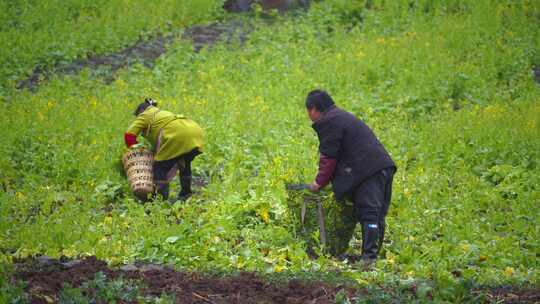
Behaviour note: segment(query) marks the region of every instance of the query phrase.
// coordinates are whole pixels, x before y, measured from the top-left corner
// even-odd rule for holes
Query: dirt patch
[[[115,269],[107,267],[106,263],[98,260],[94,257],[89,257],[82,260],[64,261],[43,257],[36,259],[17,263],[14,279],[21,280],[27,282],[26,292],[30,294],[32,303],[47,303],[47,299],[59,300],[59,294],[66,282],[76,288],[94,278],[98,272],[102,272],[108,279],[121,278],[141,282],[141,291],[145,295],[158,297],[163,294],[174,295],[177,303],[325,303],[335,303],[335,297],[340,291],[351,298],[354,294],[354,290],[338,285],[332,285],[321,282],[306,282],[294,280],[281,284],[273,284],[266,281],[254,273],[242,273],[233,277],[213,277],[192,273],[180,272],[168,267],[156,265],[128,265]]]
[[[269,10],[276,9],[281,12],[301,7],[306,8],[310,6],[310,0],[227,0],[224,4],[224,9],[229,12],[247,12],[252,10],[253,5],[257,4],[261,6],[263,10]]]
[[[85,59],[76,60],[70,63],[66,63],[58,62],[53,68],[47,69],[40,65],[37,66],[29,77],[19,82],[17,86],[18,89],[28,89],[32,91],[36,90],[41,82],[46,81],[54,75],[66,75],[79,73],[83,69],[88,68],[95,71],[99,74],[103,74],[105,82],[109,83],[115,79],[115,72],[120,69],[131,65],[135,63],[141,63],[148,67],[152,67],[156,59],[166,51],[168,44],[177,39],[177,35],[173,35],[165,36],[159,35],[148,40],[141,40],[117,53],[105,55],[92,55]]]
[[[211,47],[218,42],[223,41],[229,43],[236,41],[243,43],[246,39],[252,28],[243,21],[234,20],[224,23],[216,23],[208,25],[199,25],[188,28],[182,33],[175,33],[168,35],[157,35],[149,39],[143,40],[141,39],[134,44],[118,52],[105,55],[92,55],[85,59],[79,59],[69,63],[59,62],[55,64],[52,68],[45,68],[41,65],[36,66],[30,76],[17,84],[17,89],[27,89],[33,92],[37,90],[40,84],[46,81],[55,75],[71,75],[76,74],[85,69],[89,69],[95,75],[102,77],[105,83],[110,83],[115,80],[117,71],[137,63],[142,64],[148,68],[152,68],[159,57],[166,52],[170,44],[181,39],[192,41],[194,51],[197,52],[206,47]]]
[[[94,257],[90,257],[83,260],[69,261],[64,262],[60,260],[51,259],[47,257],[40,257],[35,260],[30,260],[17,264],[17,272],[15,277],[19,280],[27,282],[26,292],[30,294],[31,298],[31,303],[46,303],[46,296],[57,300],[57,294],[62,288],[64,283],[68,283],[74,286],[80,286],[81,284],[94,278],[95,274],[100,271],[109,277],[114,277],[117,275],[108,269],[106,263],[98,260]]]
[[[158,34],[150,39],[142,39],[118,52],[102,55],[91,55],[84,59],[80,59],[70,62],[59,61],[51,67],[45,67],[41,64],[37,65],[29,77],[18,82],[17,89],[27,89],[34,92],[38,89],[39,85],[55,75],[74,75],[87,68],[94,74],[103,78],[104,82],[108,84],[116,79],[116,73],[119,69],[128,67],[136,63],[140,63],[147,67],[152,68],[159,57],[167,51],[169,44],[180,39],[192,41],[195,53],[206,47],[211,47],[222,40],[226,43],[237,42],[243,43],[253,28],[244,20],[233,19],[229,21],[220,23],[214,23],[207,25],[198,25],[166,35]],[[273,1],[260,1],[265,9],[275,8],[284,11],[309,6],[309,0],[295,1]],[[252,1],[241,1],[240,5],[248,11]],[[238,5],[230,1],[233,6]]]
[[[164,295],[172,296],[177,303],[263,303],[267,304],[276,303],[336,303],[336,297],[345,297],[352,299],[359,296],[374,300],[366,289],[354,289],[344,285],[294,279],[281,283],[270,283],[254,273],[245,272],[234,276],[226,277],[208,276],[200,274],[177,271],[169,267],[161,265],[137,263],[114,268],[108,267],[105,262],[97,260],[94,256],[80,260],[55,259],[44,256],[34,259],[15,262],[15,271],[10,280],[26,282],[25,292],[29,295],[31,303],[45,303],[58,302],[67,283],[72,288],[88,288],[86,284],[100,276],[110,282],[123,282],[130,287],[135,281],[139,287],[139,294],[145,297],[158,298]],[[481,297],[485,303],[540,303],[540,288],[517,288],[513,286],[502,286],[495,288],[485,288],[470,291],[473,298]],[[386,298],[398,300],[401,296],[394,290],[382,288]],[[129,300],[119,297],[115,299],[117,303],[137,303],[136,297]],[[415,286],[403,294],[409,299],[416,294]],[[106,303],[97,299],[97,303]]]
[[[161,270],[156,270],[133,274],[135,278],[140,277],[148,286],[148,292],[156,296],[163,293],[174,294],[177,299],[182,299],[182,303],[289,303],[306,303],[310,302],[323,303],[334,303],[335,295],[344,287],[332,286],[322,283],[306,283],[294,280],[282,285],[274,285],[266,282],[253,273],[243,273],[235,277],[224,278],[204,277],[197,274],[190,274],[180,273],[168,268]]]
[[[518,290],[510,286],[501,287],[495,288],[486,292],[487,300],[491,303],[517,303],[540,303],[540,289],[536,288],[529,288]]]
[[[230,43],[237,42],[242,44],[246,41],[249,34],[252,30],[252,27],[244,21],[238,20],[232,20],[226,23],[215,23],[208,25],[198,25],[187,29],[184,33],[183,38],[192,41],[194,50],[197,52],[206,47],[210,48],[218,42]]]

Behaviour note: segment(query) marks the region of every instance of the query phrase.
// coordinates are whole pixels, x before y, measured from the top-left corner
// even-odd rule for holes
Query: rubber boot
[[[192,177],[191,175],[187,176],[180,176],[181,190],[181,191],[178,195],[178,200],[183,201],[188,199],[192,194],[191,186],[192,182]]]
[[[384,240],[386,224],[384,219],[379,222],[379,244],[378,253],[380,253],[382,249]]]
[[[367,262],[372,262],[376,260],[380,247],[380,243],[379,239],[381,235],[381,232],[379,228],[379,224],[375,222],[368,222],[362,224],[362,254],[361,259]]]

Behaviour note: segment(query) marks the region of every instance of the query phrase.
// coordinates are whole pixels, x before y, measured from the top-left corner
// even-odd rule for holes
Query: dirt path
[[[95,279],[97,273],[101,272],[109,280],[117,280],[121,278],[126,282],[131,281],[140,282],[141,293],[146,296],[160,297],[162,295],[173,295],[177,303],[304,303],[335,303],[336,296],[340,291],[349,297],[353,296],[354,290],[337,285],[332,285],[321,282],[303,282],[295,279],[283,284],[272,284],[265,281],[255,274],[251,273],[242,273],[236,276],[226,278],[205,276],[193,273],[188,273],[176,271],[170,268],[157,265],[129,265],[115,269],[107,267],[106,263],[91,257],[82,260],[68,261],[62,261],[42,257],[35,260],[30,260],[16,265],[17,272],[13,278],[27,282],[26,292],[31,295],[31,303],[46,303],[52,301],[59,301],[61,291],[67,283],[73,287],[82,287],[84,283]],[[122,301],[119,295],[119,302],[129,303],[132,301]],[[92,292],[101,292],[94,287]]]
[[[149,68],[152,68],[159,57],[166,52],[170,44],[181,39],[192,41],[193,45],[194,51],[198,52],[205,46],[210,47],[220,41],[231,42],[236,37],[243,43],[251,30],[249,26],[240,21],[234,20],[226,23],[217,23],[201,26],[194,26],[185,30],[183,33],[179,31],[168,35],[158,35],[147,40],[139,40],[134,44],[118,52],[105,55],[93,55],[88,58],[83,60],[79,59],[69,63],[58,63],[53,67],[49,69],[45,69],[39,64],[34,70],[30,76],[17,84],[17,89],[28,89],[33,92],[37,90],[40,84],[55,75],[71,75],[76,74],[87,68],[91,70],[93,74],[103,77],[105,83],[111,83],[116,77],[116,72],[120,69],[128,67],[136,63],[140,63]]]
[[[90,257],[80,260],[58,260],[44,256],[15,263],[15,272],[11,278],[12,282],[21,281],[26,282],[25,292],[30,296],[30,303],[55,303],[61,300],[68,302],[78,298],[65,298],[68,288],[80,290],[80,294],[92,303],[106,303],[112,301],[119,303],[138,303],[135,297],[129,297],[136,286],[138,296],[148,299],[155,299],[166,296],[178,303],[212,303],[216,304],[227,303],[287,303],[291,304],[310,303],[324,304],[329,303],[336,303],[336,299],[348,298],[354,303],[354,298],[370,295],[366,289],[355,289],[343,285],[320,282],[309,282],[293,279],[285,283],[269,283],[256,274],[246,272],[230,277],[205,276],[200,274],[177,271],[166,266],[140,263],[113,268],[107,266],[105,262]],[[540,288],[518,288],[510,286],[501,286],[496,288],[487,288],[471,291],[472,295],[483,294],[485,303],[540,303]],[[391,295],[390,299],[396,296],[392,290],[385,290]],[[415,294],[415,290],[409,290],[409,296]],[[108,296],[107,300],[103,300],[104,295]]]
[[[158,58],[167,51],[169,45],[175,41],[182,39],[193,42],[193,51],[197,52],[206,47],[211,47],[218,42],[230,43],[236,41],[244,42],[252,30],[250,24],[243,19],[238,18],[224,22],[205,25],[196,25],[186,29],[174,31],[167,35],[158,34],[150,39],[140,40],[118,52],[102,55],[92,55],[83,60],[79,59],[68,63],[59,62],[51,68],[46,68],[38,64],[29,77],[18,82],[17,89],[27,89],[33,92],[37,90],[40,84],[56,75],[75,75],[87,67],[95,74],[102,77],[105,83],[111,83],[116,77],[116,73],[119,69],[128,67],[136,63],[140,63],[151,69]],[[258,0],[264,9],[277,9],[282,12],[293,9],[309,7],[309,0]],[[245,12],[250,10],[250,6],[253,0],[228,0],[223,9],[229,12]]]

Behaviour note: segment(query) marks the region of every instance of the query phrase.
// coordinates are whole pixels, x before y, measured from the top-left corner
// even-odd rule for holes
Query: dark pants
[[[182,189],[178,196],[182,196],[191,194],[191,182],[192,178],[191,163],[195,157],[201,153],[198,149],[194,149],[189,152],[172,159],[161,161],[155,161],[153,166],[154,182],[156,186],[156,192],[161,195],[163,199],[167,199],[169,195],[169,190],[170,174],[176,174],[177,169],[180,171],[179,178]]]
[[[362,224],[362,237],[363,241],[362,248],[362,256],[368,259],[375,259],[381,248],[384,237],[385,229],[385,219],[390,205],[392,189],[393,174],[396,172],[394,167],[381,170],[363,182],[352,191],[352,198],[356,219]]]
[[[352,200],[354,204],[354,211],[359,222],[377,222],[384,221],[388,211],[391,199],[393,177],[395,170],[394,168],[388,168],[380,171],[370,177],[353,190],[352,196]]]

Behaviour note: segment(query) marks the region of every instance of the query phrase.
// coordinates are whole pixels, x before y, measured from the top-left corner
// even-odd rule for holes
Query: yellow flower
[[[21,200],[25,198],[24,194],[21,192],[16,192],[16,195],[15,195],[18,200]]]
[[[407,34],[405,35],[413,38],[416,37],[417,33],[415,32],[408,32],[404,34]]]
[[[104,220],[104,223],[107,224],[112,224],[112,217],[110,216],[106,216]]]
[[[356,281],[359,285],[369,285],[369,282],[366,280],[359,278],[357,278]]]
[[[108,262],[110,266],[115,266],[120,264],[121,262],[120,258],[116,257],[112,257],[108,259]]]
[[[94,108],[98,107],[97,106],[97,98],[95,96],[91,96],[89,99],[89,104]]]
[[[275,272],[278,273],[282,272],[285,268],[285,267],[280,265],[276,265],[274,269]]]
[[[506,267],[504,271],[505,276],[509,277],[513,275],[514,273],[514,268],[512,267]]]
[[[76,251],[74,248],[65,248],[61,250],[62,255],[63,255],[67,257],[71,257],[75,256],[77,252]]]
[[[408,199],[411,195],[411,193],[409,189],[407,188],[405,188],[404,190],[404,194]]]
[[[265,223],[269,223],[269,212],[267,208],[262,208],[258,209],[258,212],[257,212]]]
[[[126,82],[121,79],[118,79],[116,82],[117,85],[122,89],[124,89],[126,86]]]

